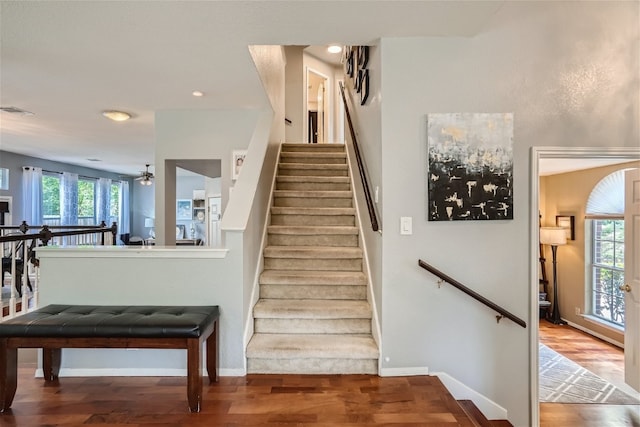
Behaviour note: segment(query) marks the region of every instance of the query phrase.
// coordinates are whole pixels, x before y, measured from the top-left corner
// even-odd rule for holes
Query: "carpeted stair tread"
[[[254,308],[254,318],[305,319],[370,319],[372,315],[370,306],[367,301],[349,300],[298,300],[276,299],[264,299],[258,301]]]
[[[321,285],[325,286],[340,285],[348,285],[359,286],[367,284],[367,278],[363,272],[341,271],[307,271],[285,270],[264,270],[260,277],[260,284],[271,285],[271,284],[284,285]]]
[[[279,163],[279,169],[292,169],[315,170],[319,169],[322,170],[327,170],[348,171],[348,164],[318,164],[296,163]]]
[[[268,233],[273,234],[296,235],[357,235],[359,231],[357,227],[353,226],[294,226],[272,225],[268,227]]]
[[[268,258],[285,258],[308,259],[329,259],[340,258],[347,259],[362,258],[362,249],[358,247],[334,247],[312,246],[267,246],[264,250],[264,256]]]
[[[280,160],[284,163],[295,163],[309,159],[317,160],[317,163],[322,163],[326,160],[330,161],[335,160],[346,160],[346,152],[337,152],[339,151],[331,152],[332,151],[324,152],[303,151],[293,152],[288,152],[284,151],[286,152],[281,152]]]
[[[282,152],[328,152],[344,152],[345,148],[343,144],[319,144],[297,143],[282,143]]]
[[[362,359],[378,359],[378,349],[372,337],[362,336],[356,337],[349,335],[315,334],[254,334],[247,347],[247,357],[252,358],[282,359],[305,358],[318,358],[325,359],[329,358]]]
[[[315,199],[324,198],[344,198],[351,199],[353,196],[352,191],[311,190],[295,191],[297,190],[274,190],[274,197],[301,198],[311,198]]]
[[[347,215],[355,215],[355,208],[351,207],[286,207],[272,206],[271,211],[272,215]]]
[[[345,176],[291,176],[284,175],[286,176],[277,176],[276,180],[277,182],[296,183],[337,183],[346,184],[350,183],[350,178]]]

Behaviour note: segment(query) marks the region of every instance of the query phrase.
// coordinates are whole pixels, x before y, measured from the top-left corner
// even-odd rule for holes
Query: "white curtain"
[[[130,233],[130,216],[129,193],[129,183],[126,181],[121,181],[119,207],[118,229],[118,234],[123,234]]]
[[[60,185],[60,192],[61,210],[60,214],[61,218],[61,225],[78,225],[78,174],[63,172],[62,175]]]
[[[43,222],[42,207],[43,196],[42,185],[42,169],[25,165],[23,168],[22,186],[23,190],[23,205],[22,209],[23,215],[23,219],[30,226],[36,225],[40,226]],[[15,218],[14,222],[21,219],[19,218]]]
[[[111,226],[110,219],[111,191],[111,187],[112,183],[111,179],[105,178],[100,178],[97,180],[96,197],[96,221],[99,225],[101,221],[105,222],[107,226]]]

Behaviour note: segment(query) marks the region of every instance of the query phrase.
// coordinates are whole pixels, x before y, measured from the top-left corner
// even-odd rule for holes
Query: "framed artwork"
[[[176,220],[192,220],[192,199],[177,199],[176,202]]]
[[[568,240],[575,240],[575,216],[568,216],[556,215],[556,226],[564,228],[566,232],[566,236]]]
[[[247,150],[233,150],[232,155],[232,179],[237,180],[243,165],[247,152]]]
[[[177,225],[176,226],[176,239],[184,239],[186,238],[185,233],[186,235],[186,228],[184,224],[179,224]]]
[[[198,221],[200,222],[204,222],[205,216],[205,208],[194,208],[193,211],[193,219]]]
[[[445,113],[427,115],[428,168],[426,177],[428,196],[427,219],[431,221],[476,220],[513,220],[513,113]]]

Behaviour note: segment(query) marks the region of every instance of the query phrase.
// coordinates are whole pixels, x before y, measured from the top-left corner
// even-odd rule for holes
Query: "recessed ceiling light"
[[[327,50],[328,50],[329,53],[339,53],[342,51],[342,47],[338,45],[330,45]]]
[[[202,91],[194,90],[192,93],[193,96],[197,97],[201,97],[205,94]]]
[[[125,121],[131,118],[130,114],[126,112],[114,110],[107,110],[102,112],[103,116],[110,119],[114,121]]]

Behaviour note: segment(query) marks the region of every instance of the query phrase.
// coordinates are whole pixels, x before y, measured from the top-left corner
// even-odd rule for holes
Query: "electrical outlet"
[[[580,315],[581,313],[581,311],[579,307],[575,307],[575,313],[576,315]]]

